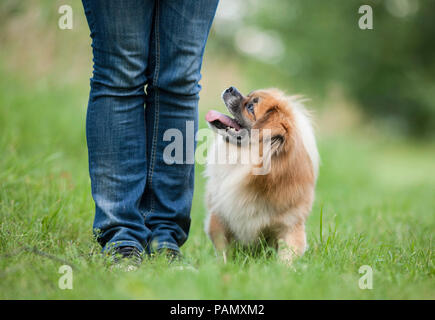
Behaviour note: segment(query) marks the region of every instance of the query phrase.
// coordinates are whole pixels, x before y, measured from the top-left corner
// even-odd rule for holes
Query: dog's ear
[[[285,118],[281,116],[279,112],[279,108],[277,106],[271,108],[266,112],[262,118],[258,120],[254,126],[254,128],[257,128],[261,130],[261,139],[264,139],[263,135],[266,134],[269,136],[263,141],[270,145],[271,156],[274,156],[279,154],[284,150],[287,143],[289,127]]]
[[[286,137],[281,133],[275,133],[271,138],[271,147],[272,155],[278,155],[283,150],[285,145],[285,141]]]

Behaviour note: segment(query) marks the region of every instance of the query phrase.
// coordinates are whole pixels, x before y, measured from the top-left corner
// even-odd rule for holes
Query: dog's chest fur
[[[246,177],[250,174],[251,166],[246,164],[239,164],[226,164],[208,165],[206,171],[206,176],[208,177],[207,188],[207,203],[209,212],[218,215],[220,218],[231,231],[234,237],[243,244],[249,244],[258,240],[261,233],[273,225],[278,214],[272,204],[261,196],[250,191],[242,184],[246,182]],[[225,144],[219,137],[218,140],[211,150],[216,150]]]

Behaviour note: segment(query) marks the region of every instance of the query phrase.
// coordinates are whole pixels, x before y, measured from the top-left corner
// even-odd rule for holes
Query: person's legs
[[[194,175],[193,153],[194,135],[197,129],[199,92],[201,88],[198,83],[201,77],[200,72],[205,45],[218,2],[218,0],[196,0],[174,1],[162,0],[156,2],[154,27],[150,49],[148,80],[146,108],[146,115],[148,170],[147,186],[141,202],[141,208],[145,215],[145,225],[152,230],[153,249],[169,248],[178,251],[180,246],[187,240],[190,224],[190,212],[193,193]],[[165,130],[175,128],[181,131],[183,135],[184,164],[167,165],[163,159],[164,148],[171,142],[162,141]],[[190,137],[186,125],[193,127]]]
[[[145,225],[143,213],[139,208],[139,203],[145,188],[147,176],[145,115],[144,108],[145,98],[144,87],[147,81],[146,74],[151,30],[154,12],[154,0],[131,0],[127,1],[111,0],[82,0],[91,33],[94,60],[94,69],[88,107],[86,128],[89,157],[89,167],[92,186],[92,193],[96,206],[94,229],[98,240],[105,250],[120,246],[133,246],[142,251],[150,242],[151,232]]]

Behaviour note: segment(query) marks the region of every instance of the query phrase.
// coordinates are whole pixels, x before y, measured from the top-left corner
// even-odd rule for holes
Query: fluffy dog
[[[206,199],[208,214],[205,223],[205,230],[212,241],[216,250],[221,253],[225,262],[228,245],[234,241],[247,245],[258,243],[261,237],[278,250],[278,257],[289,264],[295,257],[303,254],[306,248],[305,222],[311,210],[315,192],[315,186],[318,173],[319,157],[314,134],[309,115],[297,97],[288,97],[276,89],[257,90],[244,97],[236,88],[230,87],[224,91],[222,98],[233,118],[213,110],[209,111],[206,116],[209,126],[217,133],[213,147],[209,150],[207,167],[205,173],[207,178]],[[243,156],[250,152],[255,143],[258,147],[258,161],[242,161]],[[233,158],[224,163],[216,161],[217,154],[223,153]],[[267,174],[255,172],[260,166],[269,167]],[[257,139],[253,139],[253,131],[258,132]]]

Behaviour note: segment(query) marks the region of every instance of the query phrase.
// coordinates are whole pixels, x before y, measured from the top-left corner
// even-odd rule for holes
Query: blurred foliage
[[[320,106],[331,102],[326,98],[334,88],[339,88],[349,102],[364,111],[368,119],[381,119],[383,124],[405,134],[422,137],[435,136],[435,42],[435,0],[430,0],[258,0],[221,0],[207,47],[207,57],[218,60],[221,65],[236,66],[246,80],[250,88],[278,86],[291,93],[301,93],[310,97]],[[89,33],[79,0],[0,0],[0,57],[4,60],[7,55],[21,60],[25,70],[32,61],[29,56],[34,55],[40,69],[45,67],[48,73],[56,73],[55,68],[48,70],[50,64],[58,66],[59,61],[68,61],[74,68],[56,68],[63,70],[63,76],[73,79],[73,71],[82,72],[78,66],[88,66],[89,56]],[[62,4],[71,4],[74,10],[74,30],[68,34],[57,29],[58,7]],[[361,30],[357,24],[361,16],[358,12],[359,6],[369,4],[373,9],[374,30]],[[9,34],[8,23],[29,17],[36,20],[29,22],[28,35],[15,26],[15,33]],[[38,56],[37,46],[51,48],[52,52],[45,60]],[[48,44],[51,35],[55,45]],[[228,81],[233,81],[232,75],[228,74]],[[21,41],[21,47],[14,44]]]
[[[312,96],[325,95],[334,84],[342,88],[349,99],[354,101],[371,117],[382,118],[385,123],[406,134],[417,136],[429,136],[435,133],[435,66],[434,54],[435,44],[435,0],[389,0],[381,1],[331,0],[299,0],[239,1],[240,6],[234,6],[234,0],[222,0],[220,6],[232,6],[239,14],[224,13],[221,17],[217,17],[214,40],[209,43],[222,53],[228,52],[239,55],[249,77],[256,84],[260,83],[264,86],[283,86],[292,92],[296,89]],[[280,42],[284,49],[281,56],[258,60],[258,45],[265,51],[272,50],[270,41],[249,41],[240,48],[239,41],[245,42],[244,37],[252,37],[252,33],[246,32],[247,28],[254,27],[257,32],[274,35]],[[359,6],[369,4],[373,9],[373,30],[361,30],[358,25],[358,20],[363,15],[358,13]]]

